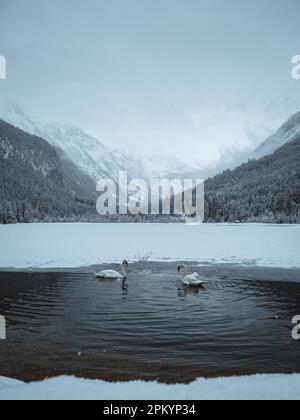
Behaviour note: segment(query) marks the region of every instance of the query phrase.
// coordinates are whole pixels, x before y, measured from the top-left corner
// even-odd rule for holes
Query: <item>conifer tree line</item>
[[[184,222],[183,218],[175,216],[152,215],[123,216],[119,215],[101,216],[96,213],[96,199],[95,182],[75,166],[60,150],[55,148],[42,139],[28,134],[0,120],[0,224],[43,222],[133,222],[139,223],[148,222]],[[259,160],[252,160],[233,170],[228,170],[205,181],[205,221],[209,223],[228,222],[296,223],[300,223],[300,137],[294,141],[285,145],[274,153]]]
[[[206,181],[205,188],[206,192],[205,207],[206,222],[233,222],[237,221],[244,222],[279,223],[300,223],[300,138],[287,144],[271,155],[258,160],[252,160],[233,170],[228,170],[217,176]]]

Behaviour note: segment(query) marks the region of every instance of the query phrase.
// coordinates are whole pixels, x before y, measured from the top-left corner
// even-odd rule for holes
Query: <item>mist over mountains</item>
[[[221,163],[217,163],[214,167],[198,169],[188,165],[176,157],[167,158],[154,156],[146,159],[125,150],[111,150],[96,138],[87,134],[81,129],[57,124],[34,121],[25,115],[17,106],[0,106],[0,176],[1,182],[0,223],[30,222],[37,221],[104,221],[96,212],[96,182],[101,178],[113,179],[118,183],[119,171],[127,170],[129,179],[142,178],[149,181],[154,178],[208,178],[206,182],[206,222],[231,222],[236,221],[249,222],[295,223],[300,221],[299,202],[300,184],[299,180],[300,154],[299,148],[300,134],[300,113],[293,116],[258,148],[252,152],[245,151],[237,156],[235,152]],[[242,165],[233,170],[227,169],[239,161]],[[127,221],[119,217],[111,217],[109,221]],[[145,221],[144,217],[136,216],[133,221]],[[150,221],[161,221],[158,216]]]
[[[1,119],[21,129],[30,134],[38,136],[44,139],[54,146],[60,148],[65,152],[78,168],[87,174],[97,182],[101,178],[106,177],[118,183],[119,177],[119,172],[127,170],[129,179],[140,178],[147,180],[164,177],[170,178],[179,177],[181,178],[183,174],[195,174],[198,170],[198,168],[190,166],[174,156],[167,158],[159,156],[159,150],[156,157],[155,155],[146,158],[123,149],[114,150],[109,148],[96,138],[86,133],[81,129],[76,127],[70,127],[62,124],[37,121],[29,117],[16,105],[2,105],[0,108],[0,119]]]
[[[205,186],[206,194],[205,207],[205,222],[237,222],[290,223],[300,223],[300,133],[297,138],[285,144],[273,153],[258,160],[253,159],[234,170],[228,170],[219,175],[207,180]],[[267,147],[272,147],[273,143],[269,142]]]
[[[300,113],[296,113],[271,136],[262,143],[250,156],[247,162],[233,170],[227,170],[214,177],[207,179],[205,186],[206,196],[205,207],[205,218],[207,222],[253,222],[276,223],[300,223]]]
[[[257,159],[258,159],[271,154],[284,145],[297,139],[300,135],[300,112],[291,117],[288,121],[281,126],[277,132],[272,135],[267,139],[256,149],[251,157]]]

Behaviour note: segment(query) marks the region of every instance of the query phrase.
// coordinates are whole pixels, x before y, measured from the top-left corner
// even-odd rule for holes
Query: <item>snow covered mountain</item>
[[[5,122],[0,120],[0,180],[1,184],[0,197],[0,224],[7,223],[41,221],[51,221],[66,218],[74,218],[90,214],[94,216],[95,212],[94,202],[96,198],[95,186],[94,181],[75,166],[60,149],[55,148],[43,139],[29,134]]]
[[[101,177],[111,177],[115,179],[118,173],[118,166],[115,162],[113,156],[103,144],[93,137],[88,135],[82,130],[78,128],[68,127],[61,124],[55,124],[34,120],[25,115],[23,111],[18,107],[14,105],[5,105],[0,107],[0,118],[16,127],[21,129],[30,134],[38,136],[44,139],[52,145],[60,148],[64,151],[77,167],[93,178],[96,182]]]
[[[182,178],[183,175],[187,177],[194,175],[199,171],[199,168],[190,166],[176,157],[176,156],[161,157],[157,156],[153,156],[144,160],[144,166],[149,177],[152,178],[159,177],[157,176],[168,178],[175,178],[177,177]]]
[[[24,114],[22,110],[16,105],[8,104],[0,104],[0,119],[20,129],[29,134],[34,134],[35,130],[36,130],[34,122]]]
[[[295,140],[300,134],[300,112],[290,118],[286,123],[282,125],[276,133],[272,135],[265,141],[254,151],[253,156],[254,158],[259,159],[265,156],[269,155],[273,153],[278,149],[286,144]]]
[[[189,174],[197,172],[197,168],[191,167],[175,157],[165,158],[153,157],[145,158],[127,151],[121,150],[110,150],[102,143],[97,139],[87,134],[79,128],[65,126],[61,124],[38,121],[28,117],[20,108],[14,105],[2,105],[0,108],[0,118],[16,127],[21,129],[30,134],[40,136],[52,145],[60,148],[66,153],[76,166],[97,181],[102,177],[112,178],[118,183],[119,171],[127,170],[130,179],[137,178],[142,178],[148,180],[152,178],[173,177],[177,176],[182,178]]]
[[[161,157],[157,156],[150,156],[146,158],[130,152],[127,152],[121,149],[115,149],[112,153],[119,166],[122,170],[127,170],[131,178],[143,178],[147,179],[162,178],[174,178],[178,177],[181,178],[190,174],[194,174],[198,169],[190,166],[176,157],[176,156]]]
[[[251,160],[233,170],[226,171],[206,181],[205,189],[206,193],[206,222],[233,222],[237,220],[244,223],[252,222],[265,223],[300,223],[300,179],[299,175],[300,159],[300,134],[292,141],[288,142],[273,153],[258,160]]]

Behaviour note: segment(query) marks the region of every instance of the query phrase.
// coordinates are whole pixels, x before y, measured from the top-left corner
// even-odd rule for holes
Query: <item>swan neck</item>
[[[126,273],[127,275],[125,268],[123,264],[121,265],[122,269],[122,273],[123,277],[126,277]]]

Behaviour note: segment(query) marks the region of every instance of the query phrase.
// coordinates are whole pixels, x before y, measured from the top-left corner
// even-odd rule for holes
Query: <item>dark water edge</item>
[[[189,270],[198,272],[206,278],[215,277],[223,279],[227,278],[231,278],[260,281],[289,282],[300,283],[300,268],[262,267],[250,264],[221,264],[201,263],[193,261],[179,261],[189,266]],[[22,268],[0,267],[0,275],[3,273],[80,273],[94,273],[98,271],[112,268],[119,269],[119,264],[99,264],[95,265],[69,268],[52,267],[54,268]],[[131,264],[131,267],[138,269],[153,265],[162,269],[166,268],[171,271],[176,270],[176,262],[139,261]]]
[[[181,287],[174,263],[158,263],[149,261],[131,264],[126,287],[115,281],[98,282],[92,274],[100,269],[112,268],[108,265],[68,270],[40,270],[36,272],[8,271],[0,273],[0,314],[7,318],[7,341],[0,341],[0,375],[26,381],[41,380],[48,377],[67,375],[112,381],[145,380],[156,380],[166,383],[188,383],[199,377],[211,377],[265,373],[300,373],[300,343],[291,339],[292,318],[300,312],[300,270],[221,265],[199,267],[196,263],[190,263],[190,271],[197,271],[204,277],[206,284],[204,289],[186,289]]]

